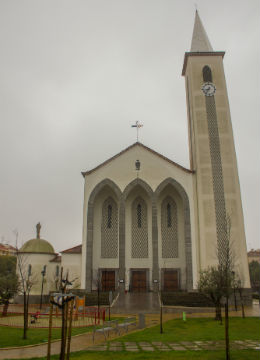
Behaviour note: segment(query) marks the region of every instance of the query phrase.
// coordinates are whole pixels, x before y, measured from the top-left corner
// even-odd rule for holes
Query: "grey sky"
[[[194,1],[160,0],[34,0],[28,1],[0,0],[0,161],[1,165],[0,188],[0,235],[6,241],[14,245],[13,229],[18,228],[20,244],[35,236],[35,225],[39,220],[42,224],[42,237],[51,242],[57,252],[82,242],[83,177],[80,172],[91,168],[135,142],[135,130],[130,127],[137,119],[145,125],[139,134],[141,142],[184,166],[189,167],[186,104],[184,79],[181,75],[184,53],[190,49],[195,14]],[[259,27],[260,13],[258,0],[222,0],[216,1],[196,0],[201,18],[214,50],[226,50],[224,61],[238,162],[248,247],[259,248],[259,95],[260,91],[259,74],[259,46],[260,42]]]

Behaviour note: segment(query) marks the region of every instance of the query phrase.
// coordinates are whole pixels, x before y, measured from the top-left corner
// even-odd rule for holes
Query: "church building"
[[[187,112],[190,161],[190,169],[185,168],[139,142],[135,143],[93,169],[82,173],[85,180],[83,226],[81,288],[88,291],[95,290],[100,282],[103,290],[135,291],[142,292],[164,290],[168,291],[181,290],[188,291],[196,289],[200,271],[221,261],[227,241],[231,247],[235,271],[242,278],[244,288],[250,288],[244,225],[237,164],[223,64],[224,52],[213,50],[197,11],[195,21],[190,52],[185,53],[182,73],[186,86]]]

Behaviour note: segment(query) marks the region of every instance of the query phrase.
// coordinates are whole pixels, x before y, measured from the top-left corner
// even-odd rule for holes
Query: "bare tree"
[[[229,331],[229,302],[230,296],[233,290],[234,276],[235,272],[234,271],[234,253],[232,252],[231,233],[231,227],[232,227],[230,214],[223,219],[222,230],[222,244],[218,243],[218,251],[219,269],[223,284],[223,296],[225,303],[225,333],[226,355],[226,360],[230,360],[230,354]]]
[[[54,301],[53,303],[61,308],[62,316],[61,338],[60,359],[63,360],[65,359],[66,339],[67,337],[67,330],[68,308],[68,301],[72,300],[69,296],[67,299],[65,297],[61,297],[61,304],[57,305]],[[73,280],[69,280],[69,271],[66,271],[66,275],[64,276],[63,272],[63,268],[61,267],[60,277],[58,282],[56,282],[57,290],[63,295],[67,293],[69,289],[73,286],[73,283],[79,278],[74,278]]]
[[[28,317],[29,299],[30,293],[33,286],[36,282],[36,279],[32,272],[32,268],[30,264],[28,264],[28,260],[25,254],[19,252],[18,247],[18,231],[16,230],[14,231],[16,238],[16,248],[17,264],[17,268],[19,279],[20,291],[21,291],[23,295],[24,313],[24,320],[23,339],[27,339],[28,321]]]
[[[216,318],[221,320],[221,303],[224,302],[225,310],[225,332],[226,354],[226,360],[230,359],[229,329],[229,302],[230,296],[234,288],[235,271],[234,270],[234,253],[232,252],[231,233],[231,217],[228,215],[223,219],[221,237],[221,242],[218,242],[217,250],[218,260],[218,265],[207,269],[201,272],[198,289],[208,296],[209,296],[214,303],[216,308]]]
[[[207,269],[200,272],[200,278],[198,284],[198,289],[199,291],[213,302],[215,306],[215,320],[219,320],[222,324],[221,303],[224,294],[223,291],[223,281],[221,272],[218,266],[214,267],[212,266]]]
[[[234,285],[233,283],[234,288],[234,292],[236,292],[237,291],[239,295],[239,298],[241,306],[242,313],[242,317],[245,318],[244,300],[243,293],[243,286],[244,282],[242,277],[237,273],[234,273]]]

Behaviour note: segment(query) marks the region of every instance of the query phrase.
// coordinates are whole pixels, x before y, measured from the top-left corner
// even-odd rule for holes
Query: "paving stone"
[[[208,346],[203,346],[203,350],[211,350],[212,351],[222,349],[222,346],[221,348],[213,345],[214,346],[210,345],[206,345]]]
[[[187,349],[197,351],[201,351],[202,349],[202,348],[196,345],[191,346],[187,347]]]
[[[151,347],[145,346],[140,348],[144,351],[155,351],[154,347],[150,346]]]
[[[160,351],[171,351],[171,347],[170,349],[169,346],[166,346],[168,345],[161,342],[152,342],[153,345]]]
[[[194,343],[190,341],[181,341],[180,343],[184,345],[193,345]]]
[[[106,351],[107,349],[107,347],[105,346],[92,346],[94,347],[89,347],[85,350],[88,351]]]
[[[139,352],[139,348],[135,347],[137,348],[130,348],[126,347],[126,351],[133,352]]]
[[[109,351],[122,351],[123,349],[122,344],[113,345],[115,344],[111,345],[110,344]]]
[[[240,344],[244,345],[246,343],[244,341],[240,340],[234,340],[234,343]]]
[[[168,344],[173,350],[180,351],[184,351],[186,350],[185,347],[181,346],[180,344],[174,343],[168,343]]]
[[[139,348],[138,348],[136,343],[134,342],[126,342],[124,343],[125,345],[125,350],[127,351],[134,352],[138,352],[139,350]]]
[[[245,349],[245,347],[241,345],[236,344],[238,345],[231,345],[231,347],[234,351],[234,348],[236,350],[240,350]]]
[[[153,346],[148,342],[140,342],[138,343],[140,347],[143,351],[153,351],[155,350]]]

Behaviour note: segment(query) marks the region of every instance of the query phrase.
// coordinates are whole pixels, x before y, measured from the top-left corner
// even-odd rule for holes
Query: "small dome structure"
[[[20,248],[19,252],[26,253],[38,253],[55,254],[54,248],[53,247],[49,242],[45,240],[40,238],[40,233],[41,225],[39,222],[36,226],[37,232],[37,237],[33,239],[29,240]]]
[[[43,239],[41,239],[35,238],[37,239],[32,239],[27,241],[21,248],[19,251],[20,252],[33,253],[43,253],[54,254],[55,252],[53,246],[47,241]]]

